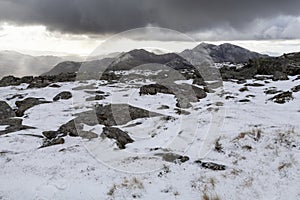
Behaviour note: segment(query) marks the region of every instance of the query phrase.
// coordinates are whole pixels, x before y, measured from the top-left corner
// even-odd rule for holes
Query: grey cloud
[[[250,29],[257,20],[271,20],[280,16],[300,16],[300,0],[254,0],[250,1],[234,0],[133,0],[25,0],[0,0],[0,21],[14,23],[22,25],[33,24],[43,24],[50,30],[70,33],[99,34],[114,33],[123,31],[134,28],[146,26],[150,24],[157,26],[168,28],[183,32],[207,32],[215,30],[225,30],[232,29],[233,32],[240,33],[244,33],[250,30],[255,32],[255,29]],[[274,22],[276,26],[273,31],[271,28],[268,33],[273,36],[280,33],[280,26]],[[259,28],[261,32],[269,26],[267,23],[264,28]],[[254,34],[247,34],[253,37]],[[295,35],[290,36],[295,37]]]

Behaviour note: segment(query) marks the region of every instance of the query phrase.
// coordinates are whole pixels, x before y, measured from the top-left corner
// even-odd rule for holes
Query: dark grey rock
[[[201,167],[213,170],[215,171],[226,170],[226,166],[224,165],[211,162],[206,162],[199,160],[198,160],[194,162],[201,165]]]
[[[300,90],[300,85],[293,87],[292,90],[294,92],[299,92]]]
[[[65,92],[62,92],[56,95],[53,99],[53,101],[64,100],[66,100],[72,98],[72,93],[68,91],[63,91]]]
[[[291,100],[293,100],[292,92],[288,91],[284,92],[283,92],[279,94],[278,94],[273,97],[268,100],[270,100],[274,101],[274,102],[279,104],[283,104]]]
[[[279,71],[275,71],[272,78],[273,81],[285,80],[289,80],[289,79],[286,73],[281,72]]]
[[[16,116],[15,113],[11,107],[4,101],[0,101],[0,120],[7,119],[11,118]]]
[[[46,138],[51,139],[56,138],[58,136],[58,132],[56,131],[45,131],[42,133]]]
[[[16,101],[15,103],[18,108],[16,111],[16,115],[19,117],[22,117],[23,116],[25,111],[37,105],[47,103],[51,103],[48,101],[46,101],[42,98],[37,98],[29,97],[31,98],[27,98],[21,101]]]
[[[134,142],[134,141],[128,134],[128,133],[123,131],[118,128],[112,127],[104,127],[101,136],[103,138],[107,137],[108,138],[116,140],[116,142],[119,148],[121,149],[125,149],[125,146],[126,144]]]

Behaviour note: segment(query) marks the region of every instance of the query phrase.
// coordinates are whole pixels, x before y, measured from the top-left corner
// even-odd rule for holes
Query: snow
[[[291,80],[266,83],[260,81],[248,80],[247,83],[263,83],[263,87],[248,87],[249,91],[239,92],[242,85],[232,82],[223,82],[224,86],[204,99],[192,104],[192,108],[186,109],[190,115],[178,115],[174,109],[176,102],[174,95],[163,94],[140,96],[136,85],[149,83],[152,81],[128,83],[100,86],[100,81],[61,83],[62,88],[25,89],[26,85],[0,88],[0,97],[14,107],[16,99],[5,100],[13,94],[24,94],[28,97],[42,97],[49,101],[61,91],[72,91],[73,99],[38,105],[26,111],[23,124],[37,128],[0,136],[0,199],[188,199],[202,199],[204,194],[222,199],[292,199],[299,199],[300,161],[300,103],[300,92],[293,94],[294,99],[284,104],[278,104],[267,100],[273,96],[263,93],[266,88],[275,87],[279,90],[286,91],[300,84],[300,80],[292,81],[296,77],[289,77]],[[171,120],[164,120],[160,117],[138,119],[117,127],[128,132],[135,142],[128,144],[124,150],[119,150],[113,140],[100,138],[90,140],[66,136],[64,144],[38,149],[42,142],[41,138],[26,136],[21,134],[40,134],[46,130],[57,130],[59,126],[74,118],[74,114],[91,109],[94,103],[106,104],[115,103],[126,103],[171,117]],[[71,90],[75,87],[92,84],[93,82],[100,90],[110,94],[107,99],[86,103],[85,98],[93,96],[81,90]],[[154,154],[172,152],[189,156],[190,160],[185,163],[167,163]],[[226,165],[227,169],[223,171],[214,171],[204,168],[193,162],[198,159]],[[84,130],[90,130],[100,135],[102,131],[103,125],[91,126],[84,125]],[[223,149],[219,153],[214,148],[217,138]],[[158,108],[166,104],[171,108],[163,110]],[[177,84],[192,83],[188,80],[176,82]],[[235,97],[234,99],[224,100],[227,95]],[[246,98],[251,101],[246,103],[238,102]],[[0,130],[5,130],[6,126],[0,126]],[[156,152],[150,149],[159,148]],[[245,97],[252,94],[254,97]],[[243,138],[240,133],[245,133]]]

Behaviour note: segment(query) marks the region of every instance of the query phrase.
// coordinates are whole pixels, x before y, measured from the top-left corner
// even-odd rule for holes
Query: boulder
[[[140,90],[139,94],[142,95],[156,95],[157,93],[172,94],[173,94],[173,91],[169,88],[165,86],[157,84],[149,84],[151,85],[146,85],[141,87]]]
[[[56,95],[53,99],[53,101],[64,100],[66,100],[72,98],[72,93],[68,91],[63,91],[65,92],[62,92]]]
[[[194,162],[201,165],[201,167],[208,169],[214,170],[215,171],[226,170],[226,166],[224,165],[211,162],[206,162],[199,160],[198,160]]]
[[[112,127],[104,127],[101,136],[103,138],[107,137],[108,138],[116,140],[116,142],[119,148],[121,149],[125,149],[125,146],[126,144],[134,142],[134,141],[128,134],[128,133],[123,131],[118,128]]]
[[[51,103],[48,101],[46,101],[42,98],[37,98],[29,97],[31,98],[27,98],[21,101],[16,101],[15,103],[18,108],[16,111],[16,115],[19,117],[22,117],[23,116],[25,111],[37,105],[47,103]]]
[[[293,99],[292,92],[288,91],[284,92],[283,92],[279,94],[278,94],[273,97],[268,100],[270,100],[274,101],[274,102],[279,104],[283,104]]]
[[[11,107],[4,101],[0,101],[0,120],[8,119],[16,116],[15,113]]]
[[[294,92],[299,92],[300,90],[300,85],[293,87],[292,90]]]
[[[275,71],[272,78],[273,81],[288,80],[289,80],[289,79],[286,73],[284,73],[279,71]]]

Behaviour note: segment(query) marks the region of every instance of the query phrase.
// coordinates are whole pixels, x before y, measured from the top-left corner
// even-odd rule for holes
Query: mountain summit
[[[205,57],[207,58],[211,58],[213,62],[218,63],[224,63],[228,62],[233,63],[245,63],[249,61],[249,59],[255,59],[263,57],[269,57],[266,55],[260,54],[241,47],[239,46],[228,43],[226,43],[219,45],[215,45],[206,43],[202,43],[197,46],[191,50],[186,50],[181,53],[182,56],[187,59],[193,57],[195,60],[195,57],[200,59]]]

